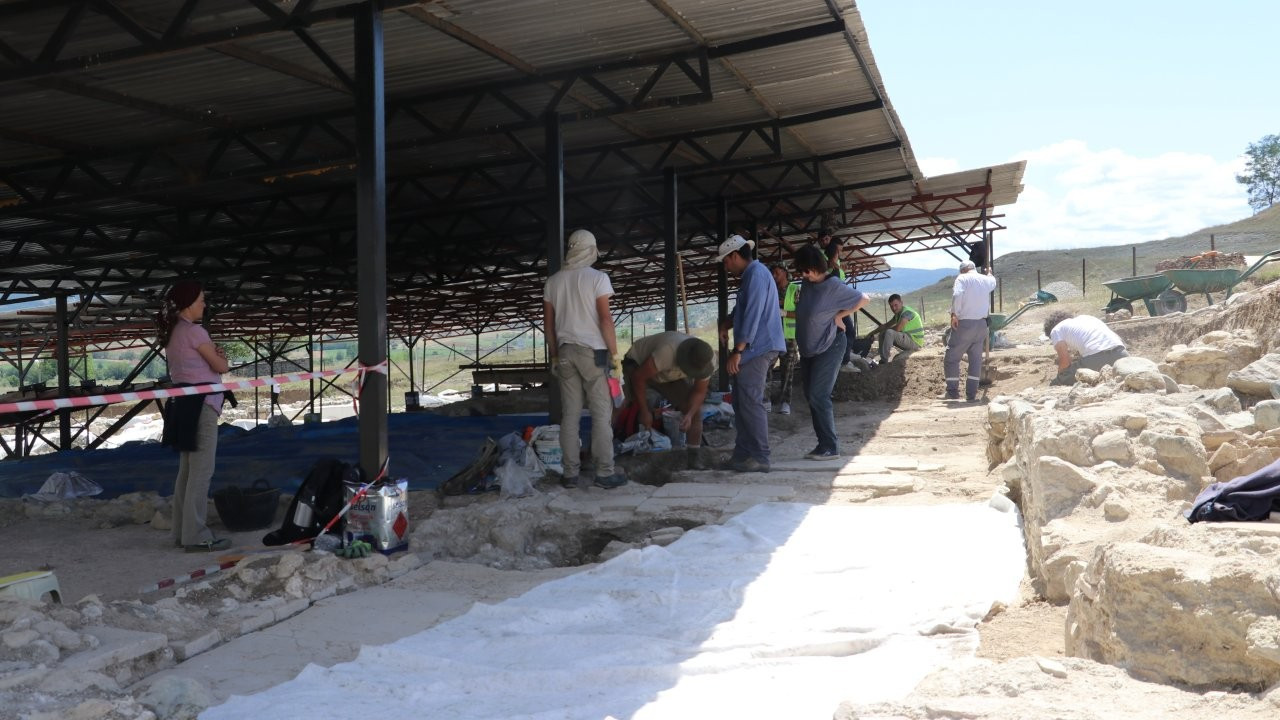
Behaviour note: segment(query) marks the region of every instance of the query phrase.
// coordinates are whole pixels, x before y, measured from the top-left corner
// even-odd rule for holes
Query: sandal
[[[184,550],[189,553],[202,552],[209,552],[226,548],[231,544],[228,538],[217,538],[190,545],[184,545]]]

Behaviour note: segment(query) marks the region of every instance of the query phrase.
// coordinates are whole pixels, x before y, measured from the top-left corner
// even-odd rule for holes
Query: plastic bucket
[[[235,486],[221,489],[212,494],[217,512],[227,530],[235,532],[261,529],[273,525],[277,508],[279,504],[280,490],[269,487],[265,479],[257,479],[248,490]]]

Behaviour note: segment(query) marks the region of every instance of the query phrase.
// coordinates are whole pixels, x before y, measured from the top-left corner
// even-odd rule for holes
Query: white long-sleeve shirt
[[[997,280],[992,276],[972,271],[960,273],[956,278],[953,285],[952,312],[961,320],[973,320],[984,319],[990,314],[990,295],[997,287]]]

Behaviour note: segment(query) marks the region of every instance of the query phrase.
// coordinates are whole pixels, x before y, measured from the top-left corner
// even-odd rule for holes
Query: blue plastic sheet
[[[282,428],[262,427],[249,431],[222,424],[220,430],[216,467],[210,491],[229,486],[247,486],[258,478],[265,478],[271,486],[294,493],[308,470],[319,459],[332,457],[355,464],[359,457],[358,417],[335,421]],[[398,413],[388,416],[389,476],[408,479],[411,490],[435,489],[474,460],[487,437],[498,438],[510,432],[522,432],[525,427],[548,424],[547,414],[448,417],[427,413]],[[151,491],[170,496],[178,465],[178,454],[157,444],[131,443],[116,449],[70,450],[25,459],[0,462],[0,497],[12,498],[36,492],[53,472],[73,470],[104,487],[98,498],[107,499],[131,492]],[[589,447],[589,417],[582,418],[583,447]]]

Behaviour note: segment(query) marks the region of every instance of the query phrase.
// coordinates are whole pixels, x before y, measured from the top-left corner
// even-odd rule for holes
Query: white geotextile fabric
[[[200,715],[208,720],[287,716],[302,718],[634,718],[829,718],[842,699],[869,702],[903,697],[925,674],[955,658],[972,655],[979,643],[975,627],[995,601],[1013,601],[1026,564],[1016,511],[1001,512],[982,504],[900,507],[763,504],[720,526],[698,527],[670,546],[631,551],[592,569],[547,583],[499,605],[478,605],[464,615],[388,645],[362,648],[356,660],[329,668],[310,665],[295,679],[252,696],[237,697]]]

